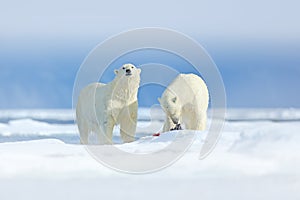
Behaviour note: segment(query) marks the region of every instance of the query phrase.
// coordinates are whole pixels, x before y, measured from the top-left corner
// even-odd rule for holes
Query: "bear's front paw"
[[[170,129],[170,131],[178,130],[182,130],[181,124],[176,124],[176,126],[175,127]]]

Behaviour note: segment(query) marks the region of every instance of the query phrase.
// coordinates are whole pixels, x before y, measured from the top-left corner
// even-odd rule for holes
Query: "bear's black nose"
[[[126,69],[126,73],[130,73],[132,71],[130,69]]]

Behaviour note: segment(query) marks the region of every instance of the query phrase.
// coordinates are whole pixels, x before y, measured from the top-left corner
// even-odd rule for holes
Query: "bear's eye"
[[[123,70],[125,70],[125,67],[122,67]]]
[[[133,69],[135,67],[132,66],[131,68]]]

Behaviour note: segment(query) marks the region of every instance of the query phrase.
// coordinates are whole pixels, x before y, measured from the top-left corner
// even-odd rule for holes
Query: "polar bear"
[[[115,77],[113,81],[107,84],[99,83],[93,83],[84,88],[80,93],[76,110],[76,115],[78,127],[80,134],[80,139],[82,144],[88,144],[89,133],[93,132],[97,134],[99,144],[112,144],[112,133],[115,125],[120,124],[120,134],[123,141],[128,142],[134,141],[137,121],[137,113],[138,105],[137,96],[140,80],[140,75],[141,69],[137,68],[131,64],[124,64],[119,70],[115,70]]]
[[[162,97],[158,99],[163,109],[166,114],[166,118],[165,123],[163,128],[163,132],[166,132],[175,129],[182,123],[183,123],[186,129],[195,130],[205,130],[206,126],[207,114],[206,114],[209,102],[209,95],[207,87],[204,81],[198,76],[194,74],[179,74],[166,89],[162,95]]]

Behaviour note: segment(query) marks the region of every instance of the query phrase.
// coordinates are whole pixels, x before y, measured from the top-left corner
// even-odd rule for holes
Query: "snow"
[[[93,158],[79,142],[77,128],[73,121],[74,113],[70,110],[13,110],[0,112],[0,199],[114,199],[181,199],[185,198],[194,199],[300,199],[300,193],[300,133],[300,110],[294,109],[269,109],[241,110],[235,109],[227,111],[226,122],[220,139],[215,149],[209,156],[202,160],[198,160],[201,147],[208,132],[197,132],[195,140],[184,156],[172,165],[155,173],[137,175],[122,173],[103,166]],[[150,136],[154,133],[159,131],[162,126],[164,117],[159,109],[140,109],[136,142],[122,144],[116,128],[114,132],[115,147],[128,152],[140,154],[159,151],[170,144],[177,135],[187,135],[193,133],[189,131],[170,132],[157,137]]]

